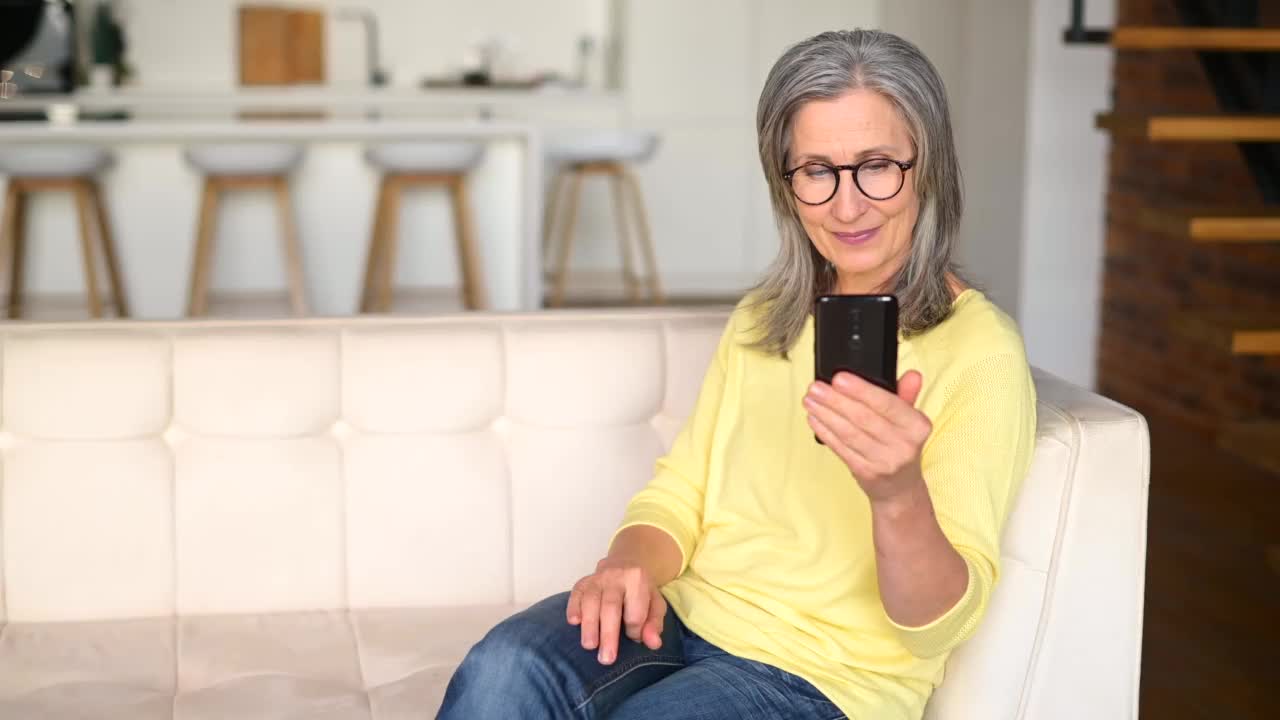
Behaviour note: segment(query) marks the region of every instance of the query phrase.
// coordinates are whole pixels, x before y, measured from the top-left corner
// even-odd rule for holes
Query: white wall
[[[1021,269],[1022,283],[1019,319],[1032,363],[1086,387],[1094,386],[1100,315],[1102,260],[1104,251],[1107,135],[1093,128],[1094,114],[1109,108],[1113,52],[1104,46],[1065,45],[1060,37],[1068,19],[1066,4],[1055,0],[1033,0],[1031,24],[1031,52],[1026,72],[1029,94],[1026,119],[1027,135]],[[1091,0],[1085,4],[1089,26],[1110,28],[1115,20],[1113,0]]]
[[[928,0],[897,0],[886,3],[882,27],[915,42],[937,67],[947,87],[958,153],[964,180],[965,212],[956,256],[970,279],[983,288],[991,299],[1012,315],[1018,315],[1021,286],[1022,202],[1026,89],[1024,71],[1028,47],[1029,0],[955,0],[943,4]]]

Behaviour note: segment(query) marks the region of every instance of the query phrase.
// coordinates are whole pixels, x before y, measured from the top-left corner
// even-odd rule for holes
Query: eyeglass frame
[[[830,202],[838,192],[843,170],[847,170],[851,172],[854,185],[863,196],[874,201],[883,201],[891,199],[901,192],[906,182],[906,172],[914,167],[916,163],[915,159],[904,161],[900,161],[885,157],[873,157],[854,164],[838,165],[817,161],[809,161],[783,173],[782,177],[787,183],[797,201],[810,206],[819,206]],[[815,203],[808,202],[799,197],[792,182],[793,174],[810,165],[819,165],[834,171],[835,184],[831,195],[823,201]],[[897,165],[901,172],[901,181],[899,187],[890,195],[879,198],[871,196],[861,187],[857,177],[861,167],[869,163],[886,161]]]

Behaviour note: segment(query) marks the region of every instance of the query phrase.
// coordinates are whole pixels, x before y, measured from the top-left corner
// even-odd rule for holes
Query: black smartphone
[[[896,394],[898,343],[898,302],[893,295],[824,295],[816,298],[814,312],[814,350],[815,378],[830,383],[838,372],[849,371]]]
[[[896,297],[889,295],[823,295],[816,299],[814,345],[815,377],[829,383],[839,371],[851,372],[892,392],[896,392],[898,344],[898,306]]]

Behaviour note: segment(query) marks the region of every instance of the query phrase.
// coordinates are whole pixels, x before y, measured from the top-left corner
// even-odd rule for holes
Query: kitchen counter
[[[528,138],[536,131],[528,124],[503,121],[364,119],[335,118],[295,119],[283,118],[189,119],[180,117],[147,117],[55,123],[46,121],[30,122],[13,122],[0,124],[0,141],[29,142],[66,142],[125,143],[171,141],[212,141],[229,140],[248,141],[288,139],[301,142],[323,140],[482,139],[506,137]]]
[[[31,94],[0,101],[0,108],[42,110],[53,104],[73,104],[82,109],[125,109],[137,111],[188,112],[206,113],[220,110],[322,108],[332,111],[388,110],[422,112],[478,112],[508,109],[516,110],[552,104],[562,106],[567,104],[584,108],[612,110],[622,107],[623,97],[619,91],[583,90],[554,84],[532,89],[503,89],[491,87],[432,88],[428,89],[303,86],[287,87],[262,87],[195,91],[185,88],[156,89],[150,88],[125,88],[109,91],[81,91],[69,94]]]
[[[183,159],[183,148],[193,142],[282,140],[307,144],[305,159],[292,178],[292,191],[311,303],[319,315],[345,315],[355,311],[371,229],[378,175],[363,159],[366,143],[397,140],[478,140],[486,145],[482,161],[468,176],[471,209],[490,309],[509,311],[531,310],[541,306],[541,211],[542,189],[541,132],[529,123],[456,119],[365,119],[359,114],[307,120],[254,120],[213,117],[188,118],[156,113],[138,119],[68,123],[0,122],[0,146],[10,143],[67,142],[105,144],[114,151],[114,163],[100,177],[135,315],[145,318],[173,318],[183,314],[192,255],[201,178]],[[276,218],[269,197],[248,193],[227,196],[220,211],[213,284],[213,296],[273,292],[284,287]],[[443,192],[408,192],[401,203],[399,284],[410,288],[454,287],[459,284],[451,212]],[[58,295],[84,292],[72,200],[49,192],[28,206],[30,292]]]

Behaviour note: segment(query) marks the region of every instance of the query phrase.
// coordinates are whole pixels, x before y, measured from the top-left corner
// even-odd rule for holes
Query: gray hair
[[[946,276],[958,271],[952,257],[962,212],[961,180],[944,85],[936,69],[916,45],[886,31],[860,30],[824,32],[788,48],[772,68],[759,98],[757,113],[758,148],[781,240],[780,251],[762,280],[749,292],[747,305],[764,309],[752,347],[784,356],[800,336],[817,295],[834,291],[836,274],[810,241],[799,218],[790,186],[783,177],[790,148],[793,117],[804,103],[820,99],[835,99],[857,88],[878,92],[895,106],[905,121],[917,155],[910,176],[921,203],[908,258],[888,286],[899,301],[900,328],[907,337],[932,328],[950,315],[952,299]]]

